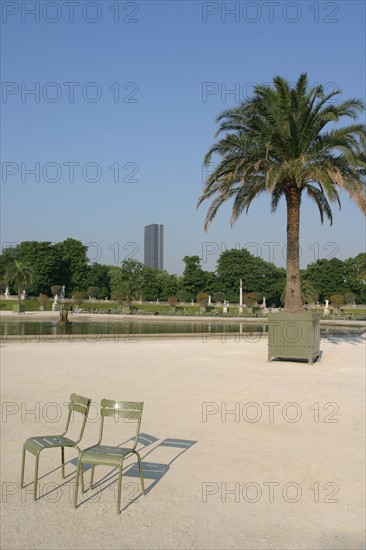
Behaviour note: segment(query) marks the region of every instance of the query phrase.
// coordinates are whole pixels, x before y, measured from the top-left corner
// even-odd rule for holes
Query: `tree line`
[[[69,298],[77,293],[100,299],[111,298],[120,302],[141,299],[147,301],[165,301],[174,296],[181,302],[196,301],[198,293],[210,295],[213,302],[227,301],[237,303],[239,299],[239,281],[242,280],[243,295],[252,295],[250,299],[260,303],[265,296],[268,305],[281,305],[284,300],[284,290],[286,282],[286,273],[284,269],[253,255],[246,249],[235,249],[223,251],[218,259],[215,272],[205,271],[202,267],[199,255],[185,256],[183,260],[185,265],[182,276],[150,268],[133,259],[125,259],[119,267],[88,262],[87,247],[80,241],[69,238],[60,243],[25,241],[14,247],[4,249],[0,257],[0,287],[2,294],[7,286],[13,294],[18,293],[18,286],[10,276],[15,260],[32,270],[31,282],[22,286],[28,294],[37,296],[41,294],[49,296],[59,294],[62,286],[66,287],[66,297]],[[366,303],[366,253],[361,253],[354,257],[343,261],[337,258],[327,259],[320,259],[301,270],[302,291],[304,302],[322,302],[334,295],[342,296],[345,302]]]

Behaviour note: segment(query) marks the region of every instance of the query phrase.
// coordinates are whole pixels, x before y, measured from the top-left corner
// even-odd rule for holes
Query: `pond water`
[[[262,321],[221,321],[217,320],[193,321],[167,321],[127,320],[118,321],[92,321],[88,320],[73,322],[61,327],[58,321],[41,322],[31,321],[1,321],[0,326],[0,333],[3,340],[8,336],[34,336],[39,338],[43,337],[50,341],[63,335],[83,337],[94,340],[104,336],[127,337],[132,339],[134,335],[145,334],[199,334],[203,336],[211,334],[223,335],[227,333],[244,334],[251,338],[255,338],[268,331],[267,323]],[[325,336],[353,334],[360,334],[365,331],[365,327],[329,324],[321,327],[321,335]]]

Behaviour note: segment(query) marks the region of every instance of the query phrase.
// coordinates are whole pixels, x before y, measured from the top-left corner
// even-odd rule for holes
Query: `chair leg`
[[[122,478],[123,462],[123,458],[122,460],[119,469],[119,475],[118,488],[117,507],[117,514],[120,514],[121,508],[121,498],[122,482]]]
[[[136,456],[137,456],[139,468],[140,477],[142,492],[145,496],[145,489],[143,476],[141,459],[139,454],[136,450],[135,452]]]
[[[79,478],[81,474],[82,464],[79,457],[77,468],[76,479],[76,480],[74,492],[74,507],[76,510],[77,506],[78,488],[79,482]]]
[[[62,478],[65,478],[65,458],[64,447],[61,447],[61,462],[62,474]]]
[[[82,494],[85,493],[84,475],[83,464],[81,464],[80,468],[80,472],[81,490]]]
[[[91,490],[93,488],[94,478],[94,473],[95,465],[92,465],[91,467],[91,471],[90,486]]]
[[[37,493],[38,477],[38,473],[39,461],[40,453],[38,453],[35,457],[35,466],[34,485],[34,501],[38,500],[37,499]]]
[[[24,486],[24,476],[25,462],[25,458],[26,450],[23,446],[22,457],[21,474],[21,482],[20,484],[22,489]]]

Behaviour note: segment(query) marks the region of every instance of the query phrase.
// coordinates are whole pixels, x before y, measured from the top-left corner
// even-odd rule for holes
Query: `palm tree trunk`
[[[300,267],[299,262],[299,237],[300,215],[301,192],[295,185],[285,191],[287,207],[287,249],[286,272],[286,289],[284,309],[287,312],[295,312],[303,310],[301,295]]]

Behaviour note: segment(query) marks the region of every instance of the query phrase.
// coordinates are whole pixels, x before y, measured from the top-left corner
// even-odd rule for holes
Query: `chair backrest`
[[[79,413],[83,415],[83,420],[82,422],[79,436],[76,442],[77,443],[80,441],[83,435],[91,403],[91,399],[73,393],[70,396],[70,401],[68,406],[69,410],[68,415],[65,431],[65,435],[68,430],[71,418],[73,412]]]
[[[101,411],[100,434],[99,441],[102,442],[104,422],[105,417],[113,417],[115,420],[124,419],[124,422],[136,422],[136,428],[133,447],[132,446],[133,451],[137,446],[141,422],[144,402],[120,401],[105,399],[101,399]]]

